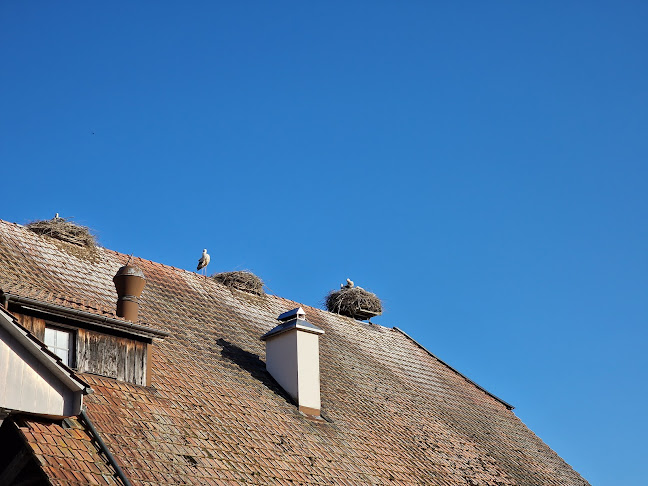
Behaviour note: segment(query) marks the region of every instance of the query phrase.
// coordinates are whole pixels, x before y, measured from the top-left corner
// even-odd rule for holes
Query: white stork
[[[204,273],[206,276],[206,268],[210,261],[210,255],[208,254],[206,249],[203,249],[202,255],[198,262],[197,268],[197,272],[198,271],[205,268]]]

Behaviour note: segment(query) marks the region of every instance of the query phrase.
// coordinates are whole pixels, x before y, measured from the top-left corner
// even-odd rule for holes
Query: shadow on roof
[[[258,355],[247,351],[224,339],[220,338],[215,342],[222,347],[221,355],[244,370],[274,393],[285,400],[289,404],[294,407],[295,403],[291,398],[266,370],[265,362],[260,359]]]

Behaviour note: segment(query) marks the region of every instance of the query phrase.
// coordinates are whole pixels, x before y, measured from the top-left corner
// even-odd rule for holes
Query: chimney
[[[304,311],[301,307],[281,314],[277,319],[282,322],[260,338],[266,342],[266,369],[285,391],[297,402],[300,411],[309,416],[319,417],[321,405],[320,400],[319,341],[319,335],[323,334],[324,330],[306,321]]]
[[[138,299],[142,292],[146,283],[144,274],[138,267],[127,265],[121,267],[113,279],[116,289],[118,297],[116,315],[132,322],[137,322],[138,316],[138,307],[139,309]]]

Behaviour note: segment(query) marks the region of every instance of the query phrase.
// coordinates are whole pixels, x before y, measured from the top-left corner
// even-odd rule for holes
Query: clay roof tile
[[[506,404],[468,380],[398,330],[363,323],[272,295],[254,296],[226,288],[207,277],[135,257],[147,280],[140,304],[140,317],[150,326],[171,333],[164,341],[154,343],[152,387],[142,387],[95,375],[81,375],[95,392],[84,399],[94,424],[128,476],[140,484],[332,484],[501,484],[584,485],[588,484],[520,421]],[[0,222],[0,289],[27,297],[45,299],[100,315],[111,315],[116,298],[112,277],[128,256],[100,247],[96,263],[84,262],[18,225]],[[318,424],[304,417],[265,371],[265,348],[259,337],[276,325],[276,315],[301,305],[310,321],[327,332],[320,342],[322,412],[326,420]],[[77,482],[87,484],[114,476],[84,427],[64,429],[60,424],[33,419],[23,422],[24,439],[44,458],[46,472],[55,480],[62,471],[72,472]],[[93,464],[88,472],[83,464]]]

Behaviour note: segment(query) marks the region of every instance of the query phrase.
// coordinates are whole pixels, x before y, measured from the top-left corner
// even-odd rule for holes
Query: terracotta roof
[[[65,426],[55,423],[21,417],[15,420],[21,435],[32,450],[34,456],[49,479],[52,485],[121,485],[114,477],[115,472],[102,456],[92,437],[81,423],[75,419],[65,419]]]
[[[505,405],[423,349],[399,330],[357,321],[271,295],[256,296],[229,289],[204,276],[141,259],[132,260],[148,278],[141,300],[140,317],[148,326],[171,334],[154,345],[151,387],[137,386],[94,375],[82,375],[96,393],[85,398],[89,415],[132,484],[291,484],[584,485],[589,484],[534,434]],[[83,261],[18,225],[0,222],[0,288],[13,294],[72,305],[95,314],[109,314],[116,300],[112,277],[128,256],[102,248],[93,264]],[[260,336],[275,326],[278,314],[301,305],[308,321],[326,330],[320,341],[322,415],[326,420],[320,423],[305,418],[264,369],[265,351]],[[26,422],[34,436],[33,448],[56,433],[69,433],[59,425]],[[47,462],[49,476],[59,478],[65,466],[51,465],[48,458],[63,453],[54,446],[41,453]],[[97,457],[85,457],[87,462],[97,463]]]

